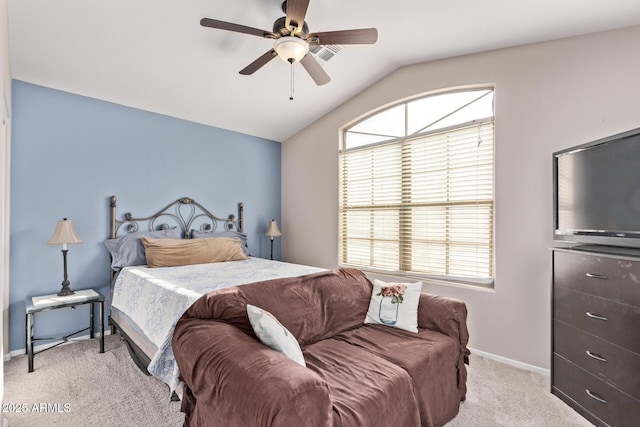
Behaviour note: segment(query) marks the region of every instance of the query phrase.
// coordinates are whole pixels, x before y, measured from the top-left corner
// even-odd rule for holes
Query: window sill
[[[400,281],[404,282],[411,281],[422,281],[423,285],[432,285],[447,286],[478,291],[495,293],[494,280],[486,283],[451,279],[415,274],[407,274],[387,272],[348,265],[340,265],[340,267],[349,268],[356,268],[364,272],[366,276],[372,280],[377,279],[388,282],[393,281]]]

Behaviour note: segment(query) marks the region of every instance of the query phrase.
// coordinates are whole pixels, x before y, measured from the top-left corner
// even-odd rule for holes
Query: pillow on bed
[[[372,294],[368,311],[364,323],[381,324],[413,332],[418,332],[418,308],[420,295],[422,286],[422,282],[410,283],[386,283],[376,279],[374,282]]]
[[[218,238],[223,237],[232,238],[240,240],[242,249],[246,256],[250,256],[248,248],[247,239],[247,235],[243,233],[234,230],[230,230],[218,232],[208,232],[195,230],[191,230],[191,239],[210,238]]]
[[[160,239],[170,238],[177,239],[182,238],[180,229],[176,227],[171,229],[146,232],[142,232],[130,234],[114,239],[107,239],[104,243],[112,258],[111,267],[114,271],[118,271],[123,267],[139,265],[145,265],[147,262],[145,255],[145,250],[140,239],[144,236]]]
[[[240,241],[232,238],[202,239],[157,239],[146,237],[142,237],[142,243],[145,249],[147,262],[147,266],[152,268],[157,267],[166,267],[199,264],[230,261],[247,259],[242,250]]]
[[[247,304],[247,313],[252,327],[255,333],[262,343],[273,349],[282,353],[287,357],[305,367],[306,365],[301,349],[295,337],[269,312],[253,305]]]

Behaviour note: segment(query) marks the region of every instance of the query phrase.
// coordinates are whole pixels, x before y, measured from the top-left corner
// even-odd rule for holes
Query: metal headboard
[[[226,218],[217,217],[193,199],[186,197],[181,198],[169,204],[152,215],[147,217],[135,217],[130,213],[125,213],[122,219],[118,219],[116,213],[116,196],[110,196],[110,238],[119,237],[118,233],[134,233],[140,231],[150,231],[168,229],[172,227],[179,227],[185,239],[189,239],[193,228],[202,231],[217,231],[220,224],[222,231],[234,230],[243,232],[244,210],[243,202],[238,204],[238,220],[233,213]],[[115,273],[111,270],[111,279]]]
[[[233,213],[226,218],[217,217],[194,200],[187,197],[181,198],[169,204],[152,215],[147,217],[135,217],[130,213],[124,213],[122,221],[116,218],[116,196],[111,196],[111,227],[110,238],[118,238],[118,232],[134,233],[139,231],[150,231],[168,229],[174,226],[179,227],[186,239],[190,238],[190,232],[195,227],[202,231],[217,231],[220,223],[224,231],[229,230],[243,231],[243,203],[238,204],[238,220]],[[158,223],[165,220],[172,223]],[[146,230],[140,228],[146,223]]]

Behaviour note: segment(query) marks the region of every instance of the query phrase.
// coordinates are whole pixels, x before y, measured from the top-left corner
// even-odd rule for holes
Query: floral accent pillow
[[[368,311],[364,323],[376,324],[380,324],[405,330],[412,332],[418,332],[418,307],[420,295],[422,287],[422,282],[410,283],[388,283],[375,279],[373,286],[373,290]]]
[[[269,312],[253,305],[247,304],[247,314],[252,327],[255,333],[262,343],[275,350],[280,352],[301,365],[307,367],[301,350],[296,338]]]

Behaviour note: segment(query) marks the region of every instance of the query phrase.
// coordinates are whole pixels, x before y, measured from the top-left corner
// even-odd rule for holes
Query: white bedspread
[[[179,372],[173,353],[171,344],[174,328],[181,315],[201,296],[211,291],[271,279],[297,276],[322,271],[320,268],[267,260],[260,258],[250,258],[246,260],[166,268],[128,267],[122,269],[114,285],[112,306],[124,313],[137,324],[158,349],[147,369],[152,375],[167,383],[172,391],[176,389],[179,383]]]

